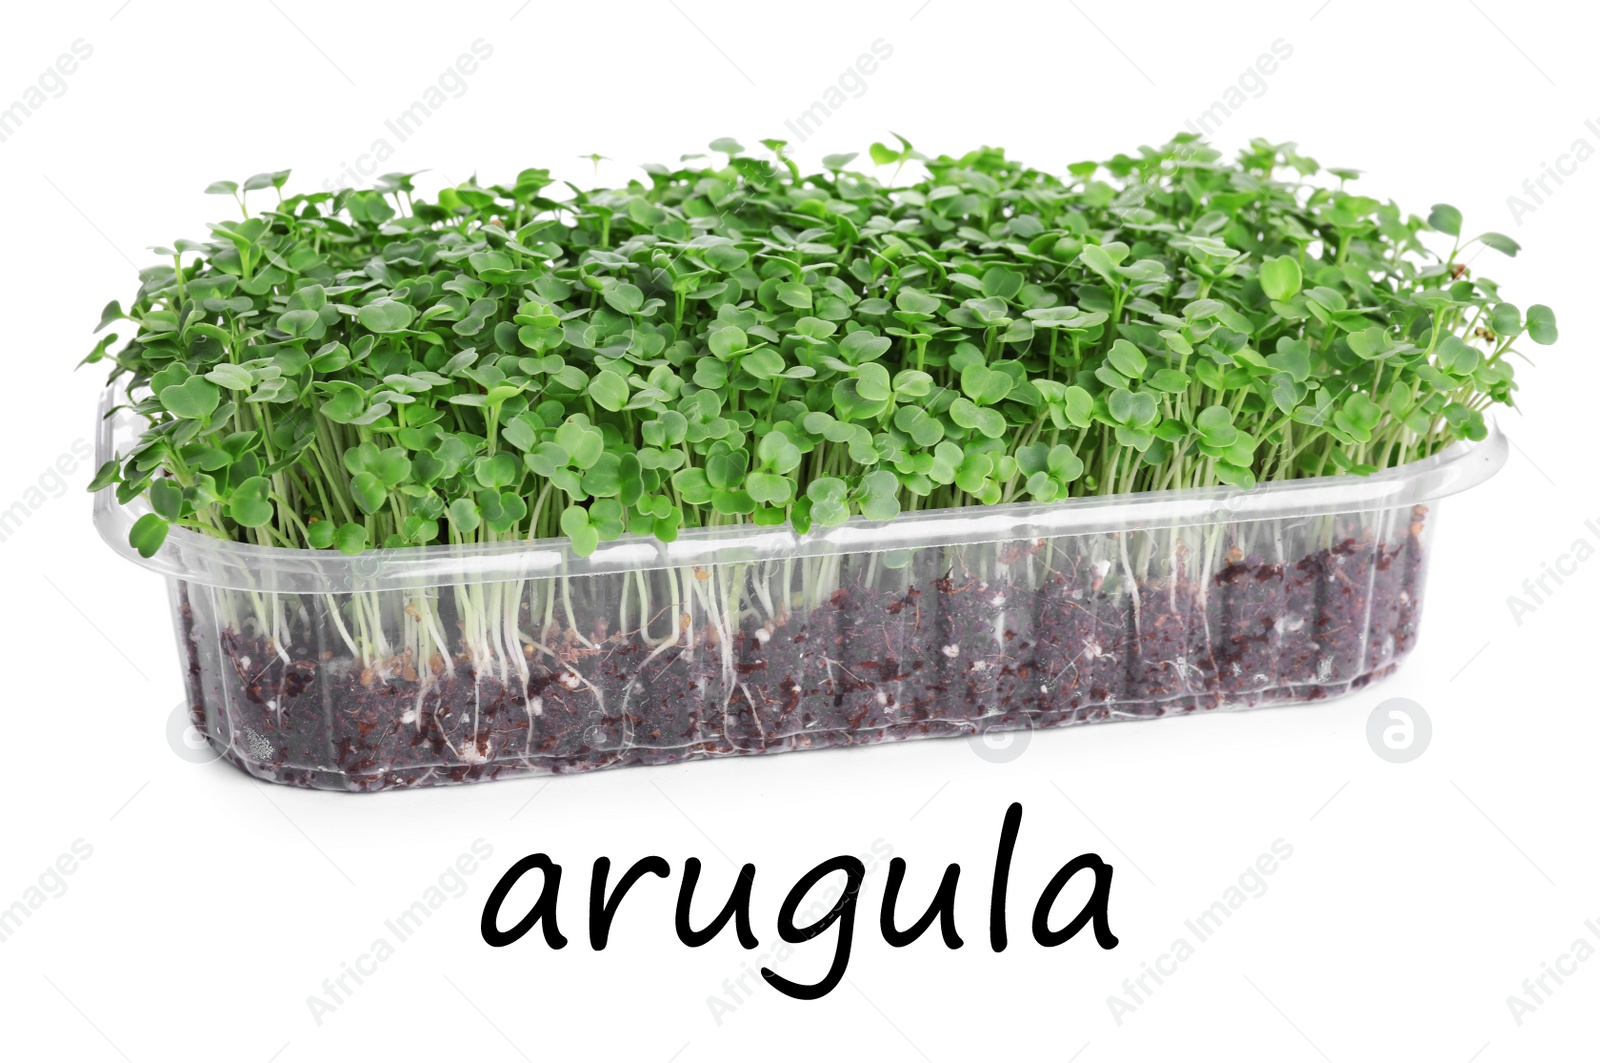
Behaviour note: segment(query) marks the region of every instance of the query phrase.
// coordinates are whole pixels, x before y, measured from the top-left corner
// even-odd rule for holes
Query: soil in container
[[[1415,641],[1425,511],[1419,507],[1389,535],[1368,527],[1287,563],[1227,543],[1219,566],[1201,581],[1190,564],[1137,584],[1106,561],[1020,543],[992,572],[934,571],[919,557],[894,580],[858,567],[842,575],[843,584],[810,610],[750,608],[733,629],[701,624],[692,642],[684,630],[573,633],[556,625],[523,645],[523,667],[480,664],[464,653],[415,665],[403,656],[381,667],[336,654],[333,638],[292,642],[280,652],[269,639],[228,629],[214,642],[206,613],[179,592],[192,714],[230,759],[258,775],[304,786],[363,789],[433,785],[513,774],[579,771],[618,764],[655,763],[995,729],[1052,726],[1271,700],[1315,700],[1386,674]],[[1129,586],[1140,589],[1136,614]]]
[[[1235,547],[1216,579],[1221,598],[1221,637],[1217,650],[1218,685],[1234,697],[1266,690],[1276,686],[1282,653],[1282,633],[1289,611],[1286,565],[1254,553],[1246,554]]]

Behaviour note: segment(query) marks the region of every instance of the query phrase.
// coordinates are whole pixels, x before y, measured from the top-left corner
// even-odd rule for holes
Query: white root
[[[1122,566],[1127,579],[1127,589],[1131,604],[1133,614],[1135,634],[1137,638],[1141,633],[1141,602],[1136,575],[1129,556],[1127,544],[1127,533],[1121,531],[1117,535]]]

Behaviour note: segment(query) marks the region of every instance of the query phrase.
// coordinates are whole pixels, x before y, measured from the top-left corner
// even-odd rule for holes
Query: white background
[[[815,1057],[959,1061],[1010,1047],[1026,1059],[1497,1060],[1592,1057],[1600,962],[1587,961],[1518,1026],[1506,999],[1600,924],[1600,863],[1595,848],[1597,558],[1517,625],[1505,600],[1582,537],[1600,546],[1595,480],[1594,225],[1600,161],[1586,161],[1519,224],[1506,200],[1581,138],[1600,149],[1594,24],[1577,5],[1520,2],[1175,4],[742,3],[690,0],[598,4],[99,1],[11,6],[0,42],[0,105],[15,98],[80,37],[94,52],[0,149],[6,366],[0,504],[46,499],[0,547],[4,567],[0,907],[19,899],[80,838],[93,852],[0,948],[0,1054],[89,1060],[607,1057],[665,1061]],[[396,153],[381,169],[432,170],[423,182],[506,179],[535,164],[585,182],[594,151],[610,183],[731,134],[753,146],[805,110],[878,37],[894,54],[795,154],[807,162],[901,132],[930,153],[991,144],[1050,168],[1162,141],[1207,107],[1280,37],[1294,52],[1214,136],[1229,151],[1255,136],[1294,141],[1325,164],[1366,169],[1358,189],[1422,213],[1440,199],[1525,245],[1515,261],[1487,252],[1475,262],[1516,302],[1555,306],[1563,338],[1524,373],[1519,411],[1501,417],[1517,449],[1500,477],[1443,507],[1421,646],[1397,677],[1343,700],[1308,707],[1036,734],[1022,757],[996,765],[957,740],[362,797],[265,787],[223,764],[191,765],[170,750],[164,727],[182,693],[163,585],[97,541],[80,461],[60,494],[48,470],[91,432],[99,370],[72,372],[105,300],[130,296],[147,246],[196,235],[232,205],[200,194],[210,181],[292,166],[292,188],[317,189],[386,136]],[[684,857],[706,861],[704,905],[724,896],[738,863],[756,862],[756,934],[771,943],[782,894],[815,862],[877,845],[911,862],[906,898],[920,908],[949,860],[963,864],[959,952],[930,936],[891,950],[876,932],[884,862],[867,878],[847,982],[820,1002],[798,1003],[754,983],[717,1022],[707,1000],[757,961],[726,935],[698,951],[681,947],[670,927]],[[493,951],[477,935],[490,885],[518,857],[541,850],[565,866],[562,952],[534,939]],[[1112,952],[1082,937],[1047,951],[1027,931],[1034,897],[1059,864],[1088,850],[1114,863]],[[1294,850],[1254,897],[1119,1026],[1106,1003],[1279,838]],[[480,838],[493,849],[450,900],[319,1025],[306,1004]],[[601,854],[622,866],[653,852],[672,862],[672,880],[646,879],[625,902],[608,951],[592,952],[584,934],[590,865]],[[1435,738],[1415,763],[1386,764],[1366,744],[1368,713],[1396,695],[1426,706]],[[1004,807],[1023,802],[1008,952],[987,949],[988,872]],[[400,144],[384,128],[480,36],[494,53],[416,135]],[[779,969],[810,981],[824,968],[832,933]]]

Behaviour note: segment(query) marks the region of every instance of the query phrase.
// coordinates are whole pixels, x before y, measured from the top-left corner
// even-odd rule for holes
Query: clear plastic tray
[[[95,498],[96,526],[114,550],[167,578],[192,721],[227,759],[262,780],[361,791],[1007,729],[1034,728],[1313,700],[1340,695],[1391,672],[1415,644],[1436,500],[1484,481],[1505,462],[1507,442],[1493,425],[1487,438],[1387,472],[1266,484],[1247,492],[1223,488],[909,513],[885,524],[857,520],[803,537],[785,528],[726,527],[686,530],[674,544],[629,536],[579,558],[560,539],[375,551],[356,556],[234,543],[175,528],[158,554],[143,560],[127,543],[127,530],[143,510],[119,505],[110,487]],[[130,446],[139,424],[104,397],[97,463]]]

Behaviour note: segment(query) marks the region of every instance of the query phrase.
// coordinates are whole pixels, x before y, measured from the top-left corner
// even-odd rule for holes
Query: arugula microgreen
[[[671,541],[683,528],[742,522],[828,528],[855,516],[887,521],[908,510],[1225,484],[1387,468],[1485,434],[1485,409],[1513,401],[1513,344],[1556,342],[1555,315],[1542,304],[1520,309],[1459,258],[1472,243],[1515,256],[1518,244],[1492,231],[1463,242],[1461,212],[1439,203],[1423,218],[1345,189],[1354,172],[1334,169],[1335,186],[1314,183],[1319,166],[1290,145],[1253,140],[1234,162],[1185,134],[1158,148],[1047,174],[986,148],[954,158],[873,143],[868,157],[887,177],[850,169],[855,155],[830,156],[809,176],[771,140],[768,160],[723,137],[708,157],[645,169],[649,180],[548,198],[549,171],[525,169],[510,185],[463,184],[418,198],[409,174],[387,174],[370,190],[283,195],[288,170],[212,185],[241,215],[211,226],[212,238],[155,249],[171,263],[147,269],[131,303],[108,303],[97,331],[126,320],[136,332],[118,351],[111,333],[84,360],[110,363],[147,428],[136,445],[101,468],[92,486],[150,502],[129,540],[149,557],[174,524],[228,539],[357,553],[372,548],[565,536],[579,555],[631,531]],[[265,208],[247,195],[266,188],[280,198]]]

